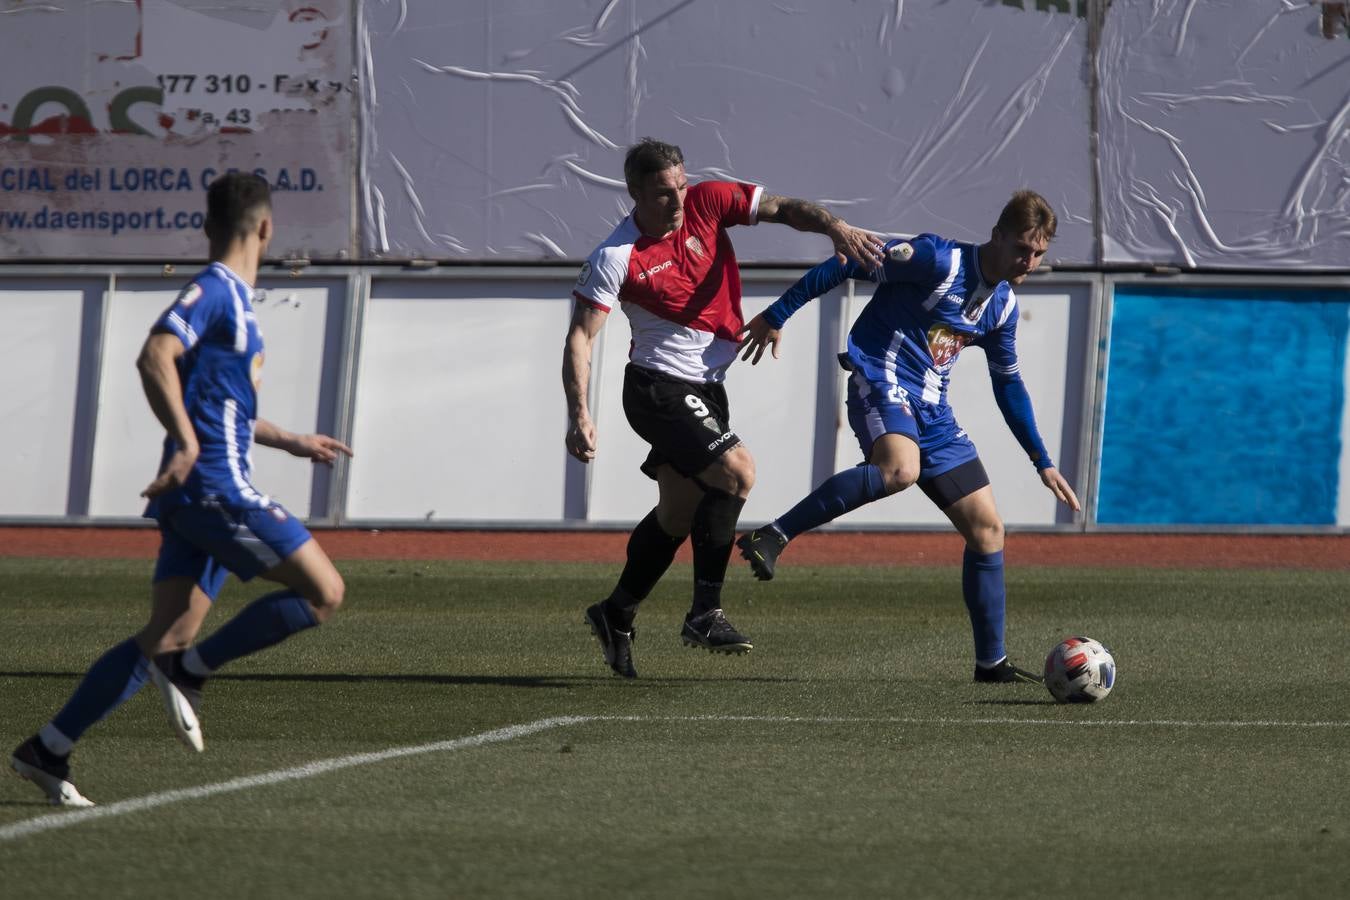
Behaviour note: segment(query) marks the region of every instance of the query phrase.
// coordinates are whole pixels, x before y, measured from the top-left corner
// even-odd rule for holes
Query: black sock
[[[604,604],[607,613],[626,626],[631,624],[638,604],[645,599],[671,564],[685,537],[669,535],[660,525],[654,508],[633,530],[627,543],[627,561],[616,587]]]
[[[721,591],[735,536],[736,526],[746,499],[715,489],[706,489],[705,495],[694,513],[691,534],[695,586],[691,615],[699,615],[721,606]]]

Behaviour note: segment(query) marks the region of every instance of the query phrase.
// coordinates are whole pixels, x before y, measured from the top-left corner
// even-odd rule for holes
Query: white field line
[[[104,805],[45,815],[0,827],[0,843],[44,831],[67,827],[98,819],[137,812],[174,803],[307,778],[343,769],[428,753],[447,752],[515,739],[559,727],[590,721],[596,717],[564,716],[543,719],[530,723],[515,725],[456,739],[321,760],[291,768],[236,778],[223,782],[156,793]]]
[[[829,724],[835,723],[935,725],[1039,725],[1085,727],[1117,727],[1234,728],[1257,727],[1314,728],[1350,728],[1350,720],[1302,721],[1272,720],[1073,720],[997,717],[982,718],[920,717],[809,717],[708,715],[704,716],[646,716],[636,717],[604,716],[586,717],[598,721],[726,721]]]
[[[142,811],[179,802],[304,779],[344,769],[429,753],[448,752],[508,741],[562,727],[601,721],[636,722],[744,722],[822,724],[974,725],[1038,725],[1092,727],[1263,728],[1350,728],[1350,721],[1288,721],[1266,720],[1236,721],[1178,720],[1070,720],[1013,718],[887,717],[877,718],[708,715],[704,716],[629,716],[599,715],[552,717],[449,740],[338,757],[211,784],[156,793],[99,806],[43,815],[0,827],[0,843],[99,819]]]

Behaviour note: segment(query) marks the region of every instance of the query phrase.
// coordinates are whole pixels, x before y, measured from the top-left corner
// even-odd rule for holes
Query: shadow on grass
[[[464,674],[416,674],[286,673],[251,673],[247,674],[224,674],[213,676],[211,681],[333,683],[376,683],[489,686],[535,688],[566,688],[608,683],[630,683],[611,675],[565,676],[507,676]],[[806,679],[760,676],[698,678],[692,677],[640,678],[631,683],[638,685],[667,686],[687,684],[732,683],[797,683]],[[74,680],[84,677],[84,672],[33,671],[29,672],[0,672],[0,679],[9,678]]]
[[[1050,706],[1059,705],[1056,701],[1051,698],[1046,698],[1042,699],[994,699],[976,700],[966,701],[967,705],[1019,706]]]

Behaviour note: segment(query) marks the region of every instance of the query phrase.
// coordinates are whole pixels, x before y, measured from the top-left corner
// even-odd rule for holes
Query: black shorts
[[[945,510],[960,500],[990,484],[990,481],[980,459],[977,457],[931,478],[918,480],[918,485],[940,510]]]
[[[630,364],[624,373],[623,404],[628,421],[636,433],[653,448],[640,468],[649,477],[655,479],[657,466],[668,464],[683,476],[695,477],[729,450],[740,444],[740,438],[730,429],[727,396],[723,384],[688,382],[660,372]]]

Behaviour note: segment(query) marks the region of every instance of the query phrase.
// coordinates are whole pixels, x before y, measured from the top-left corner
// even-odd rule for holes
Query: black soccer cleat
[[[199,719],[199,712],[203,686],[206,679],[185,670],[182,665],[183,651],[157,655],[152,662],[150,673],[155,684],[161,693],[166,711],[176,734],[185,745],[197,752],[204,751],[204,741]]]
[[[776,529],[767,525],[741,536],[736,542],[744,559],[749,563],[756,578],[763,581],[773,580],[776,562],[789,540]]]
[[[1043,684],[1044,680],[1042,676],[1015,666],[1006,657],[992,667],[984,667],[976,665],[974,673],[974,682],[979,683],[998,683],[1002,684],[1019,683]]]
[[[16,747],[11,758],[11,767],[17,774],[39,786],[46,794],[53,805],[72,807],[89,807],[95,804],[83,796],[69,780],[70,774],[68,756],[59,756],[50,752],[36,735]]]
[[[611,620],[602,602],[593,605],[585,610],[585,619],[592,632],[600,643],[605,661],[614,673],[624,678],[633,679],[638,676],[632,660],[632,644],[636,636],[636,627],[630,624],[627,631],[620,630]]]
[[[697,616],[687,616],[681,630],[681,637],[685,645],[703,648],[713,652],[743,654],[752,650],[753,646],[749,638],[738,632],[727,619],[722,609],[717,608]]]

